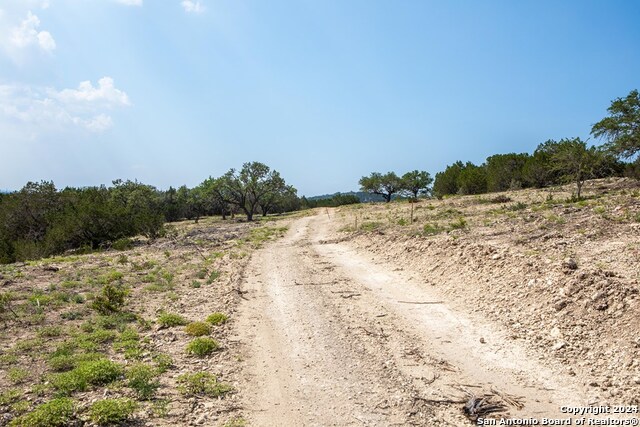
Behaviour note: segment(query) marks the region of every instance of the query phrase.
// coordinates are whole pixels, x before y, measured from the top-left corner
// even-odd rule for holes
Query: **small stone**
[[[482,336],[479,341],[481,341],[479,342],[483,344],[487,342],[485,340]]]
[[[552,348],[552,350],[557,351],[567,346],[567,344],[565,341],[561,340],[560,339]]]
[[[565,258],[562,263],[562,266],[565,268],[572,270],[576,270],[578,267],[578,265],[576,261],[572,258]]]

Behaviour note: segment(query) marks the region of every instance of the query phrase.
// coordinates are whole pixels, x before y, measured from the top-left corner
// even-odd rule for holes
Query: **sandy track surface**
[[[462,404],[449,402],[468,398],[466,392],[480,395],[491,390],[503,395],[520,397],[524,408],[508,407],[513,417],[561,417],[560,406],[587,404],[584,393],[571,377],[554,372],[536,355],[505,339],[506,332],[445,299],[414,272],[393,267],[359,252],[346,242],[340,242],[330,212],[295,220],[284,238],[255,253],[246,271],[244,287],[246,301],[241,304],[236,337],[245,345],[244,369],[247,375],[240,389],[248,420],[254,426],[399,425],[468,425],[469,421],[462,415]]]

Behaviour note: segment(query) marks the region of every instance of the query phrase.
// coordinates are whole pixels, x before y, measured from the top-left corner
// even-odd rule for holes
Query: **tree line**
[[[0,264],[44,257],[79,248],[95,249],[111,245],[118,241],[138,235],[156,238],[164,234],[164,223],[185,219],[198,219],[203,216],[220,214],[224,218],[241,213],[245,215],[247,220],[253,220],[256,213],[264,215],[274,212],[285,212],[300,209],[300,203],[296,189],[285,182],[278,172],[259,162],[244,163],[240,170],[231,169],[220,178],[209,178],[194,188],[184,186],[163,191],[152,186],[133,181],[116,180],[109,186],[57,189],[53,182],[28,183],[19,191],[0,195]]]
[[[608,109],[609,115],[591,127],[591,136],[605,141],[601,146],[591,146],[579,138],[566,138],[559,141],[549,140],[539,145],[533,153],[512,153],[491,155],[480,165],[459,161],[447,166],[445,170],[436,174],[434,180],[424,171],[411,171],[399,178],[393,171],[383,174],[376,172],[361,178],[359,182],[362,191],[380,195],[389,203],[395,194],[416,199],[419,195],[432,195],[438,197],[455,194],[467,195],[534,187],[539,188],[573,182],[576,186],[575,197],[580,198],[584,182],[589,179],[626,175],[640,179],[640,96],[637,90],[633,90],[626,97],[614,100]]]

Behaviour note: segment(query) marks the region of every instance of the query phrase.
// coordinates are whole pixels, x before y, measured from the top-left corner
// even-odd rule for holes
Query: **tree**
[[[607,148],[616,155],[622,158],[630,158],[640,153],[640,95],[638,90],[633,90],[624,98],[618,98],[612,102],[610,107],[607,109],[610,115],[592,126],[591,134],[597,138],[603,138],[607,140]]]
[[[491,156],[486,159],[487,191],[492,192],[505,191],[511,189],[521,188],[523,184],[523,169],[529,157],[526,153],[519,154],[513,153],[507,154],[499,154]]]
[[[401,191],[403,184],[401,179],[393,172],[389,172],[383,175],[377,172],[373,172],[367,177],[362,177],[359,181],[360,186],[362,191],[383,196],[386,202],[390,202],[393,195]]]
[[[233,169],[230,170],[217,181],[214,190],[221,201],[236,206],[244,212],[248,221],[252,221],[259,205],[266,200],[270,198],[276,193],[283,190],[286,184],[277,171],[271,169],[265,164],[258,162],[253,162],[249,163],[245,163],[240,171]]]
[[[477,166],[471,162],[467,162],[462,169],[457,179],[458,193],[465,195],[487,193],[487,177],[486,168],[483,166]]]
[[[433,188],[433,192],[436,197],[441,198],[445,195],[456,194],[458,193],[458,178],[465,165],[460,161],[454,162],[454,164],[447,166],[445,170],[436,174]]]
[[[551,169],[559,173],[566,182],[576,182],[576,196],[579,200],[581,196],[581,191],[585,180],[595,177],[599,168],[604,164],[604,153],[593,146],[588,148],[585,141],[579,138],[563,139],[559,143],[551,158]]]
[[[433,179],[428,172],[415,170],[405,173],[402,177],[402,190],[411,195],[413,199],[417,199],[419,195],[424,195],[429,193]]]

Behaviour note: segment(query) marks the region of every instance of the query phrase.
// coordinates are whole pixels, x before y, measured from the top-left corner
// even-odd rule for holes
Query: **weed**
[[[122,254],[120,255],[119,255],[116,262],[119,264],[127,264],[129,261],[128,257],[126,255]]]
[[[201,287],[201,283],[199,281],[195,280],[193,280],[191,284],[191,287],[194,288],[199,288]]]
[[[523,210],[527,208],[527,206],[526,204],[521,202],[517,202],[517,203],[510,205],[510,206],[506,208],[511,211],[516,211]]]
[[[115,286],[107,284],[103,287],[100,295],[96,296],[92,304],[92,308],[101,314],[106,315],[113,313],[119,312],[125,304],[125,299],[128,294],[127,290],[121,286]]]
[[[192,322],[185,327],[185,331],[188,335],[196,337],[207,335],[211,334],[211,328],[209,324],[205,322]]]
[[[187,345],[186,349],[186,353],[194,355],[198,357],[202,357],[206,356],[219,349],[220,345],[214,340],[210,338],[206,337],[198,337],[193,340]]]
[[[459,217],[457,220],[450,223],[449,226],[451,230],[461,229],[465,229],[467,226],[467,222],[463,217]]]
[[[118,364],[106,359],[99,359],[97,360],[80,362],[77,367],[70,371],[52,375],[50,376],[49,380],[54,389],[61,395],[69,395],[77,391],[85,391],[88,385],[103,385],[114,381],[122,374],[123,368]]]
[[[73,417],[74,409],[74,403],[72,399],[68,398],[59,398],[40,405],[31,412],[14,419],[9,425],[12,427],[64,427],[70,425]]]
[[[29,376],[29,371],[22,368],[10,368],[6,373],[7,378],[13,385],[17,385],[23,383]]]
[[[124,277],[123,273],[114,270],[104,275],[98,277],[97,280],[99,284],[105,285],[110,284],[116,281],[121,281]]]
[[[156,365],[156,368],[159,373],[163,373],[174,367],[174,362],[170,355],[162,353],[157,353],[159,354],[154,355],[152,359]]]
[[[208,281],[207,279],[207,284],[211,284],[220,277],[221,273],[218,271],[214,270],[209,276]]]
[[[23,414],[27,412],[31,409],[31,405],[29,401],[25,400],[21,400],[11,405],[11,409],[14,414],[19,415]]]
[[[7,406],[19,400],[22,394],[18,389],[10,389],[0,393],[0,406]]]
[[[0,366],[8,365],[12,365],[18,362],[18,358],[15,354],[9,353],[5,354],[0,355]]]
[[[241,417],[237,417],[239,418],[234,418],[226,422],[223,426],[224,427],[244,427],[248,424],[247,423],[245,419]]]
[[[432,224],[428,223],[423,226],[423,234],[428,236],[431,235],[435,235],[440,233],[445,230],[437,224]]]
[[[184,396],[200,396],[217,397],[229,392],[232,391],[232,387],[226,384],[218,382],[216,376],[207,372],[201,372],[197,373],[180,375],[177,380],[179,384],[178,389]]]
[[[93,403],[89,408],[89,417],[92,422],[101,426],[119,425],[131,418],[138,406],[135,402],[130,399],[122,398],[117,399],[106,399]]]
[[[365,222],[363,222],[360,228],[365,231],[373,231],[381,227],[383,225],[379,222],[369,221]]]
[[[115,250],[122,251],[130,249],[133,247],[133,241],[129,238],[122,238],[112,243],[111,248]]]
[[[207,317],[206,321],[212,324],[213,325],[218,325],[224,323],[228,320],[228,316],[223,313],[217,312],[213,313]]]
[[[38,332],[38,336],[43,337],[51,338],[54,337],[58,337],[62,335],[63,331],[62,327],[60,326],[47,326],[49,327],[44,327],[39,330]]]
[[[151,411],[156,417],[163,418],[167,416],[169,412],[169,406],[171,402],[169,399],[158,399],[153,402],[151,406]]]
[[[147,400],[153,397],[160,385],[159,381],[156,379],[158,372],[154,367],[142,363],[138,363],[131,366],[126,372],[127,386],[133,389],[139,399]]]
[[[157,320],[157,322],[162,328],[166,328],[178,326],[183,326],[189,323],[185,318],[177,314],[169,313],[164,312],[160,314]]]
[[[206,269],[202,269],[201,271],[200,269],[196,275],[197,278],[203,280],[201,279],[205,279],[207,275],[207,271]]]

